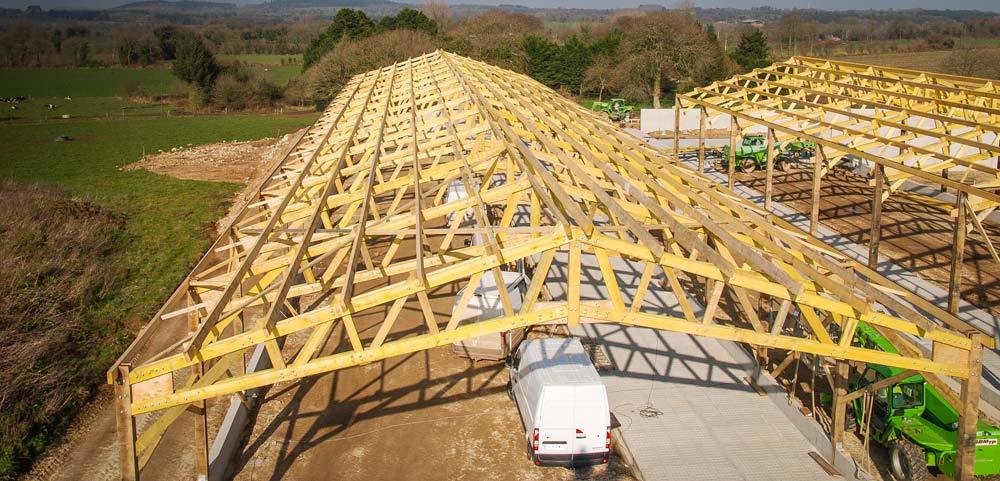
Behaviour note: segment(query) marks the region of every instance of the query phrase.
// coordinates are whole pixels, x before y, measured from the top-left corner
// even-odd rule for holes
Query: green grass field
[[[291,80],[301,75],[302,69],[300,65],[272,66],[250,65],[249,68],[259,71],[265,75],[273,84],[279,87],[283,87],[288,84]]]
[[[144,148],[148,152],[189,144],[201,144],[227,140],[248,140],[288,133],[311,123],[315,116],[229,115],[215,116],[156,118],[136,120],[101,120],[54,122],[37,125],[14,124],[0,125],[0,137],[7,139],[5,161],[0,164],[0,177],[19,181],[51,184],[127,215],[128,245],[120,260],[129,267],[128,287],[108,309],[107,315],[128,319],[127,325],[134,329],[148,317],[183,277],[192,263],[210,245],[208,226],[223,213],[238,185],[178,180],[144,171],[121,172],[120,167],[139,159]],[[68,142],[53,142],[58,135],[71,135],[75,140]]]
[[[261,73],[275,85],[281,87],[287,85],[289,81],[299,76],[302,72],[302,58],[301,54],[291,55],[245,54],[239,55],[219,55],[218,58],[223,61],[230,60],[237,60],[246,64],[248,69]],[[288,59],[294,59],[294,63],[290,63]],[[284,65],[282,61],[286,62]]]
[[[90,202],[124,220],[124,227],[106,264],[115,286],[86,308],[88,317],[95,320],[75,335],[91,339],[86,357],[77,360],[72,373],[55,373],[84,394],[103,380],[103,372],[174,289],[208,247],[214,235],[214,222],[224,214],[240,184],[180,180],[142,170],[125,171],[120,168],[139,159],[143,151],[152,152],[190,144],[202,144],[228,140],[248,140],[285,134],[312,123],[318,114],[280,115],[267,114],[137,118],[131,119],[63,120],[38,123],[18,122],[0,124],[0,138],[5,139],[5,154],[0,166],[0,179],[53,186],[73,198]],[[0,451],[0,479],[11,479],[30,466],[30,461],[67,426],[79,404],[73,403],[28,431],[28,439],[10,440]],[[58,135],[71,135],[71,142],[54,142]]]
[[[164,115],[171,108],[168,104],[156,103],[146,103],[132,102],[115,97],[74,97],[69,100],[54,97],[46,98],[34,97],[28,101],[17,104],[15,110],[5,104],[0,104],[0,121],[6,122],[17,121],[29,121],[34,122],[51,120],[62,122],[61,115],[68,115],[72,118],[81,117],[115,117],[145,115]],[[49,109],[46,104],[54,104],[57,108]]]
[[[80,68],[70,69],[42,68],[40,69],[0,69],[0,97],[19,96],[62,99],[67,96],[76,97],[110,97],[121,96],[129,84],[143,85],[150,94],[165,94],[169,92],[172,84],[179,82],[169,69],[163,68],[130,69],[120,68]]]
[[[249,64],[266,65],[283,65],[283,60],[287,63],[289,59],[294,59],[294,64],[297,64],[301,69],[302,54],[277,55],[273,54],[240,54],[238,55],[219,55],[219,59],[235,59]]]

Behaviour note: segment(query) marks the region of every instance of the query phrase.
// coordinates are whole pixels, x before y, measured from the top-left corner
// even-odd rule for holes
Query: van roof
[[[538,376],[542,385],[570,385],[603,384],[590,359],[579,340],[575,338],[550,338],[546,339],[525,340],[522,344],[521,358],[519,367],[522,371],[522,376]]]
[[[487,272],[481,279],[475,290],[475,294],[487,296],[499,296],[499,291],[497,287],[495,276]],[[507,287],[508,291],[513,290],[519,283],[523,282],[523,277],[521,273],[517,272],[501,271],[501,274]]]

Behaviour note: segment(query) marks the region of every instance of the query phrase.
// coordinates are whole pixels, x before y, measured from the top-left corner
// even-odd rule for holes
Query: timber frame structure
[[[529,77],[440,51],[353,77],[260,188],[256,202],[246,207],[107,374],[117,392],[122,479],[135,479],[169,426],[186,410],[197,412],[198,475],[208,477],[204,400],[445,345],[486,333],[539,324],[605,322],[667,330],[819,355],[832,359],[871,362],[921,371],[961,409],[960,438],[974,441],[981,367],[976,358],[992,341],[951,314],[902,289],[661,152],[651,148]],[[427,295],[439,287],[477,285],[485,275],[496,278],[505,316],[463,325],[456,314],[444,319],[431,310]],[[529,266],[530,280],[520,310],[513,309],[500,272],[520,262]],[[874,326],[899,348],[901,355],[851,346],[854,331],[861,321]],[[162,323],[187,321],[190,333],[156,354],[143,353]],[[608,300],[581,298],[581,265],[591,260],[599,266]],[[653,281],[669,287],[679,303],[676,316],[648,308],[643,299]],[[556,253],[567,256],[566,295],[550,299],[545,288]],[[643,273],[633,295],[624,294],[611,262],[629,262]],[[746,318],[725,324],[715,318],[723,295],[742,307]],[[243,356],[262,345],[273,367],[245,374]],[[758,317],[752,301],[763,296],[781,303],[773,323]],[[404,307],[424,315],[423,329],[393,329]],[[354,319],[373,310],[385,314],[373,329],[358,330]],[[282,349],[282,339],[299,332],[307,341],[293,353]],[[963,379],[962,399],[942,384],[939,374]],[[933,341],[933,356],[924,357],[909,338],[920,337]],[[966,476],[973,465],[974,445],[958,452]],[[343,330],[350,343],[326,343],[334,328]],[[835,410],[833,425],[843,426],[843,409]],[[458,313],[472,297],[464,294],[458,301]],[[461,239],[472,234],[480,240],[467,245]],[[467,195],[449,194],[458,185]],[[993,193],[983,200],[1000,201]]]
[[[730,115],[730,144],[735,143],[742,133],[755,128],[766,128],[768,164],[764,195],[766,211],[771,209],[774,150],[786,140],[798,138],[815,142],[818,148],[812,162],[813,180],[810,233],[816,235],[819,219],[820,184],[825,174],[844,159],[861,159],[872,163],[871,183],[874,187],[868,265],[876,270],[880,243],[882,203],[909,180],[950,190],[955,194],[954,204],[913,193],[908,195],[930,206],[950,212],[955,221],[950,282],[948,288],[948,310],[957,314],[966,234],[973,228],[982,236],[993,259],[1000,264],[1000,255],[982,223],[1000,204],[1000,83],[991,80],[803,57],[796,57],[677,96],[674,117],[679,119],[682,107],[700,109],[698,171],[705,171],[705,117]],[[675,129],[675,146],[679,145],[679,129]],[[729,188],[733,188],[733,175],[728,176]]]

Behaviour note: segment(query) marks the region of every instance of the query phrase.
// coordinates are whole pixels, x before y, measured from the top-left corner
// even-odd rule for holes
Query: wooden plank
[[[841,478],[844,476],[836,468],[824,459],[822,457],[820,454],[814,451],[810,451],[808,454],[828,475],[837,478]]]
[[[699,133],[698,156],[698,172],[702,174],[705,170],[705,146],[706,124],[707,111],[704,106],[699,106]]]
[[[173,383],[173,373],[169,372],[144,381],[136,383],[132,385],[132,399],[136,402],[142,402],[173,392],[174,388]]]
[[[885,173],[883,165],[875,163],[874,166],[874,175],[875,185],[873,195],[872,217],[870,231],[868,262],[868,266],[873,270],[877,270],[879,255],[879,251],[881,236],[881,222]]]
[[[739,131],[739,127],[736,115],[731,115],[729,143],[727,178],[727,185],[730,190],[734,190],[735,182],[736,160],[736,153]]]
[[[823,168],[827,159],[822,145],[817,145],[817,154],[813,159],[812,192],[809,231],[811,236],[818,237],[820,204],[821,200],[821,182],[823,174]]]
[[[375,174],[378,170],[378,159],[382,154],[382,145],[386,122],[392,95],[392,90],[395,80],[396,65],[393,65],[389,77],[389,85],[380,122],[380,126],[377,130],[374,151],[374,157],[371,162],[371,168],[368,173],[366,182],[365,193],[362,198],[361,211],[358,216],[359,220],[356,226],[357,230],[351,245],[351,252],[347,258],[347,269],[346,280],[340,298],[341,303],[346,306],[351,304],[355,285],[354,280],[359,252],[364,244],[365,230],[367,226],[367,220],[371,206],[371,198],[376,178]]]
[[[950,275],[948,289],[948,311],[953,314],[957,314],[959,310],[961,298],[960,293],[963,267],[966,236],[966,202],[964,202],[965,192],[958,192],[956,196],[956,201],[955,205],[956,215],[953,228],[953,241],[951,255]]]
[[[775,156],[774,152],[776,139],[774,129],[769,128],[766,135],[766,174],[765,181],[764,206],[765,210],[770,212],[772,209],[773,185],[774,165],[774,160]]]
[[[136,452],[136,430],[135,419],[132,414],[132,398],[131,387],[129,383],[129,374],[130,368],[129,364],[119,363],[114,386],[115,396],[115,414],[117,430],[117,441],[119,453],[119,465],[122,481],[137,481],[139,475],[138,460]]]
[[[850,369],[849,363],[843,360],[838,360],[836,363],[836,368],[834,377],[835,383],[833,395],[833,401],[831,425],[831,445],[832,451],[829,459],[831,463],[835,463],[837,454],[842,448],[843,444],[846,413],[846,403],[844,400],[847,391]]]
[[[907,370],[897,374],[868,385],[862,388],[844,395],[840,400],[845,404],[860,398],[867,393],[872,394],[880,390],[919,374],[916,370]]]

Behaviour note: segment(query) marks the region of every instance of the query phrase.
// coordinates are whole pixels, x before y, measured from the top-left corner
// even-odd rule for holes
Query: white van
[[[476,360],[482,359],[497,360],[507,359],[512,349],[517,347],[524,337],[525,329],[521,328],[483,335],[453,343],[453,350],[456,354]],[[462,325],[500,317],[505,315],[494,275],[488,271],[481,278],[467,307],[458,315]],[[505,283],[512,306],[515,311],[520,309],[527,286],[526,280],[522,273],[502,271],[502,276]],[[468,286],[456,293],[453,310],[458,309],[460,300]]]
[[[448,187],[446,192],[445,203],[449,203],[463,199],[469,196],[464,183],[460,178],[451,182]],[[447,215],[448,226],[453,224],[456,216],[461,216],[459,222],[460,226],[468,226],[473,224],[475,219],[474,208],[468,207],[463,211],[453,212]],[[478,188],[474,184],[472,188]]]
[[[572,338],[525,340],[510,360],[510,376],[509,393],[516,402],[524,426],[529,455],[536,465],[574,466],[607,463],[609,458],[611,421],[606,389],[579,340]]]

